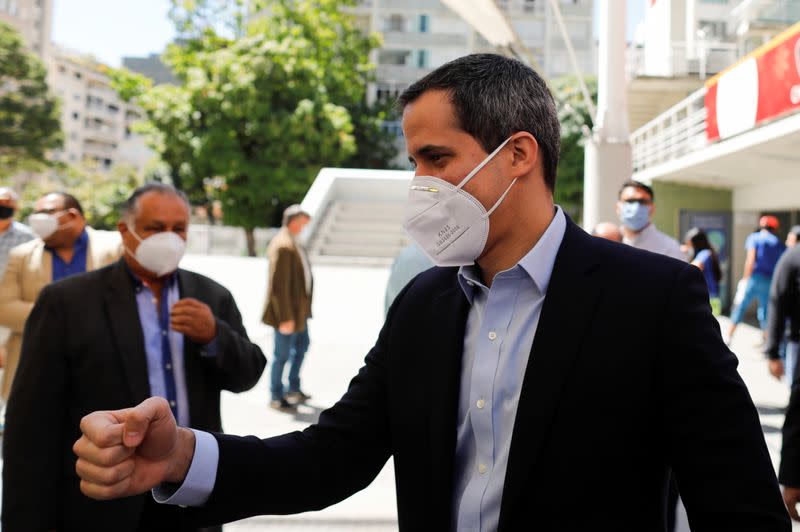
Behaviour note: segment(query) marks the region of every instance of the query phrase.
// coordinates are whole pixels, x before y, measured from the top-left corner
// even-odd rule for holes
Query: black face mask
[[[13,216],[15,211],[12,207],[4,206],[0,206],[0,219],[4,220],[12,217]]]

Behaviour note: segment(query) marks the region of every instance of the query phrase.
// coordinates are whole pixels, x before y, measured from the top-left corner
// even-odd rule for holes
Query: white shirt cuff
[[[214,488],[218,466],[219,456],[219,448],[217,440],[209,433],[192,429],[195,435],[195,446],[193,459],[184,481],[180,486],[163,484],[158,486],[151,491],[156,503],[185,506],[202,506],[207,500]]]

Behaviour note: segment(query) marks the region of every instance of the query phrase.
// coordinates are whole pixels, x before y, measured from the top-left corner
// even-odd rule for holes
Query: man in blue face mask
[[[651,187],[636,181],[627,181],[620,190],[617,211],[620,220],[624,243],[637,248],[661,254],[685,261],[688,257],[680,250],[680,244],[675,240],[657,229],[652,221],[655,212],[654,193]]]

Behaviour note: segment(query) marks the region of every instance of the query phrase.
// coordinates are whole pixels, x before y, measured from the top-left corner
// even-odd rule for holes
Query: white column
[[[625,21],[626,3],[618,0],[600,0],[600,9],[598,75],[598,107],[592,136],[587,140],[585,148],[584,201],[583,224],[586,229],[590,229],[600,222],[616,220],[615,206],[620,185],[631,177],[632,171],[631,147],[629,141],[627,102],[627,85],[625,75],[626,34]]]

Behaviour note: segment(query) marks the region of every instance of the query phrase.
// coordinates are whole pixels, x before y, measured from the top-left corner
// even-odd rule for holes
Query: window
[[[78,79],[82,79],[82,74],[79,72],[75,72],[75,78]]]
[[[79,120],[80,116],[78,112],[73,112],[72,114],[72,118],[75,120]]]
[[[385,31],[392,32],[401,32],[405,31],[405,20],[403,16],[396,14],[392,14],[386,21],[385,27]]]
[[[429,55],[427,50],[419,50],[417,56],[417,68],[428,68],[428,55]]]
[[[713,21],[701,20],[697,22],[700,30],[705,38],[719,39],[725,36],[725,23],[721,21]]]
[[[61,75],[62,74],[66,73],[66,69],[63,65],[59,65],[61,66],[58,66],[58,71]],[[3,0],[0,0],[0,4],[1,4]]]
[[[425,14],[421,14],[419,17],[419,32],[422,33],[427,33],[429,30],[429,16]]]
[[[408,51],[394,50],[379,50],[379,64],[386,65],[394,65],[401,66],[406,65],[407,57],[410,53]]]
[[[109,104],[108,107],[108,111],[114,114],[120,111],[118,106],[113,104]]]
[[[524,0],[524,2],[523,9],[525,13],[533,12],[535,8],[534,4],[534,0]]]

